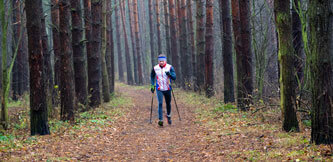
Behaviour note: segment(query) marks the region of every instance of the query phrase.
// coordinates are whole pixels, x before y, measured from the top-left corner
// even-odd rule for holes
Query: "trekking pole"
[[[181,119],[180,115],[176,101],[172,87],[171,89],[172,93],[175,103],[178,114],[179,118],[179,121],[181,121]]]
[[[153,105],[154,93],[152,93],[152,97],[151,106],[150,119],[150,124],[152,124],[152,113]]]

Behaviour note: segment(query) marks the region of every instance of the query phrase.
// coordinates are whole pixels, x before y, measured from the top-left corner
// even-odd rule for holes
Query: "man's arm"
[[[175,71],[173,67],[171,67],[170,72],[170,77],[172,80],[176,80],[176,75]]]
[[[154,85],[155,83],[155,78],[156,74],[154,69],[152,69],[151,74],[151,85]]]

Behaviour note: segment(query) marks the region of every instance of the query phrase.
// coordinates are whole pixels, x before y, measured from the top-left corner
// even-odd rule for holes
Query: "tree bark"
[[[205,77],[205,72],[203,67],[205,67],[205,24],[204,17],[205,19],[204,4],[204,0],[197,0],[196,3],[197,10],[196,17],[197,21],[196,22],[196,33],[197,31],[196,39],[197,61],[196,72],[197,70],[196,76],[197,80],[196,81],[196,87],[199,91],[200,92],[204,89]]]
[[[111,0],[107,0],[106,8],[107,12],[106,14],[107,32],[107,38],[106,57],[108,71],[109,81],[109,89],[110,87],[109,93],[114,93],[115,87],[115,79],[114,60],[114,45],[113,36],[112,19]]]
[[[180,63],[178,52],[177,39],[176,15],[175,2],[175,0],[169,0],[169,13],[170,29],[171,41],[171,61],[177,75],[178,76],[179,76],[178,78],[181,78],[181,74]],[[179,80],[179,79],[177,79],[178,81],[176,82],[181,83]]]
[[[119,80],[122,82],[124,82],[124,77],[123,62],[123,58],[121,50],[121,44],[120,31],[119,12],[117,11],[119,11],[118,7],[119,8],[117,1],[114,1],[115,6],[114,10],[115,14],[116,28],[117,47],[118,57],[118,70]]]
[[[106,61],[107,43],[107,25],[106,18],[107,20],[106,13],[107,15],[106,6],[106,0],[104,0],[102,6],[102,34],[101,32],[102,37],[102,41],[101,58],[102,78],[102,86],[103,98],[104,102],[109,102],[110,100],[110,96],[109,89],[110,91],[109,82],[109,77],[107,69]]]
[[[51,10],[52,28],[53,47],[54,57],[54,84],[59,86],[60,88],[60,48],[59,23],[59,4],[58,0],[52,0],[51,3]],[[59,94],[56,92],[54,92],[54,94]],[[58,89],[55,89],[55,91],[58,91]]]
[[[171,54],[170,39],[170,34],[169,19],[168,4],[168,0],[164,0],[164,15],[165,13],[164,19],[165,17],[164,21],[165,25],[166,45],[166,53],[168,62],[172,63],[170,57],[171,59]]]
[[[206,3],[206,33],[205,38],[206,42],[205,57],[205,80],[206,96],[208,97],[212,97],[214,94],[214,89],[213,85],[214,77],[213,67],[214,67],[213,63],[214,47],[214,38],[213,33],[214,35],[213,26],[214,21],[213,12],[213,6],[214,0],[207,0]]]
[[[192,15],[192,1],[190,0],[186,0],[187,6],[187,22],[188,32],[189,48],[188,46],[189,57],[191,58],[192,64],[189,66],[193,66],[191,67],[190,76],[193,78],[190,78],[192,82],[190,83],[193,84],[194,84],[196,79],[196,76],[193,74],[196,74],[196,63],[195,46],[194,31]],[[192,84],[191,86],[193,86]]]
[[[46,99],[46,95],[45,82],[43,76],[43,71],[44,64],[43,59],[43,54],[41,37],[41,24],[40,13],[41,7],[39,1],[33,0],[26,0],[25,3],[27,22],[28,45],[29,51],[29,57],[30,79],[30,119],[31,135],[37,135],[35,134],[43,135],[50,134],[48,123],[48,115]]]
[[[143,74],[142,70],[141,55],[140,47],[139,30],[138,13],[138,11],[137,0],[133,0],[133,7],[135,26],[135,34],[136,44],[137,60],[135,61],[138,61],[138,82],[139,80],[138,84],[141,85],[143,84]]]
[[[72,27],[72,41],[74,65],[75,83],[75,92],[79,107],[83,110],[87,105],[88,101],[87,76],[87,71],[86,67],[87,65],[86,60],[84,54],[84,47],[82,21],[82,16],[81,5],[80,1],[76,0],[70,0],[71,5]]]
[[[75,91],[73,61],[73,54],[71,38],[70,23],[70,4],[69,0],[59,0],[59,23],[60,35],[61,57],[61,69],[60,73],[61,87],[60,86],[61,92],[61,120],[67,120],[74,121],[75,101]]]
[[[223,58],[224,82],[224,103],[234,102],[235,101],[234,94],[234,78],[233,69],[232,48],[232,35],[231,28],[230,7],[230,0],[221,0],[219,1],[220,5],[220,10],[221,10],[220,14],[221,20],[220,28],[221,26],[222,36],[222,42],[223,46],[222,51]]]
[[[149,31],[150,39],[150,45],[151,61],[151,65],[154,66],[154,65],[157,61],[155,51],[154,37],[153,16],[153,7],[152,0],[149,0],[148,6],[149,16],[149,25],[150,33]]]
[[[181,60],[180,58],[181,64],[181,68],[182,74],[180,78],[179,78],[183,88],[185,89],[189,89],[190,87],[190,76],[191,62],[191,57],[189,53],[188,52],[187,31],[187,27],[186,4],[186,0],[181,0],[177,2],[180,3],[179,9],[178,11],[180,23],[179,24],[180,33],[179,38],[180,48],[180,52]]]
[[[90,99],[90,106],[92,107],[96,107],[100,105],[101,103],[100,79],[101,77],[101,63],[100,59],[101,55],[101,40],[102,18],[102,0],[93,0],[91,3],[91,16],[92,14],[91,21],[92,26],[91,35],[91,53],[90,57],[88,54],[88,88],[90,91],[91,98]]]
[[[136,59],[137,60],[135,44],[135,39],[134,35],[135,35],[134,31],[134,27],[133,26],[134,22],[132,22],[132,17],[134,17],[133,14],[131,7],[132,6],[133,6],[131,2],[131,0],[126,1],[128,2],[128,9],[130,30],[130,34],[132,49],[133,60],[134,70],[134,84],[138,83],[138,68],[137,63]]]
[[[158,51],[158,55],[162,53],[161,39],[160,32],[161,32],[160,25],[160,11],[159,6],[160,0],[156,0],[155,3],[156,17],[157,33],[157,37]]]
[[[309,0],[309,10],[310,34],[311,36],[310,41],[311,51],[310,62],[312,85],[311,83],[312,97],[312,110],[311,141],[318,145],[321,144],[333,144],[333,133],[332,128],[333,124],[332,111],[332,99],[333,93],[332,88],[332,66],[330,52],[330,34],[331,30],[330,25],[332,18],[332,9],[333,1],[325,1]]]
[[[293,75],[294,69],[293,65],[294,57],[292,42],[292,34],[290,8],[290,4],[289,0],[275,0],[274,6],[275,10],[275,17],[277,26],[279,42],[279,53],[280,71],[281,69],[280,78],[280,84],[281,92],[280,90],[281,98],[281,107],[283,119],[283,130],[287,132],[292,130],[299,131],[299,128],[296,114],[295,101],[296,97],[295,96],[294,79]]]
[[[122,23],[124,36],[125,48],[126,63],[127,71],[127,82],[129,85],[133,85],[134,84],[132,68],[131,58],[130,55],[128,42],[126,28],[124,12],[125,12],[125,7],[123,3],[123,2],[120,1],[122,0],[118,1],[120,2],[120,7]]]

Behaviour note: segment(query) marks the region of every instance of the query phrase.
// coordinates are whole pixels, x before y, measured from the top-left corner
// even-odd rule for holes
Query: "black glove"
[[[171,77],[171,75],[169,71],[165,72],[167,76]]]

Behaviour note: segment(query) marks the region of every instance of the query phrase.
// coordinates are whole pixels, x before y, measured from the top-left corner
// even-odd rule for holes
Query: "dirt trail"
[[[181,98],[176,98],[183,121],[179,121],[174,101],[172,99],[172,125],[168,125],[164,116],[164,128],[157,125],[157,103],[156,96],[154,96],[153,123],[149,124],[150,107],[152,95],[149,90],[126,86],[120,86],[116,89],[123,95],[132,99],[133,106],[126,110],[126,113],[109,126],[97,127],[87,129],[67,130],[62,133],[39,137],[39,142],[28,147],[18,150],[14,150],[5,156],[7,160],[14,161],[29,161],[33,160],[42,161],[50,160],[61,161],[152,161],[201,161],[216,160],[212,155],[214,151],[209,151],[209,144],[205,138],[209,133],[205,129],[195,122],[195,107],[190,107],[184,104]],[[164,105],[164,115],[166,110]]]

